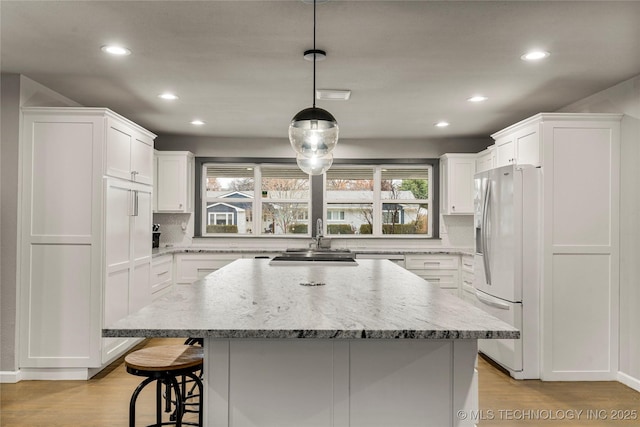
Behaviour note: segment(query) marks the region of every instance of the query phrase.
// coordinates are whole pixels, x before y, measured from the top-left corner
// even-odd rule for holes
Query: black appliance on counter
[[[153,224],[152,231],[152,248],[159,248],[160,234],[159,229],[160,225],[158,224]]]

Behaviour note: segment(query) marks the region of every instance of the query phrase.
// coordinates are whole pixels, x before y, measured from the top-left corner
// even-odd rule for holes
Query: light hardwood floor
[[[479,365],[480,414],[467,414],[479,418],[479,427],[539,426],[544,427],[615,427],[640,426],[640,413],[634,419],[624,420],[612,420],[612,415],[640,410],[640,393],[616,382],[592,382],[568,383],[564,382],[516,381],[480,357]],[[128,405],[131,394],[142,378],[127,374],[121,358],[89,381],[23,381],[16,384],[0,384],[0,427],[67,427],[76,426],[108,427],[128,425]],[[138,402],[139,425],[154,423],[154,393],[151,385],[141,395]],[[183,343],[183,339],[156,339],[145,342],[145,346]]]

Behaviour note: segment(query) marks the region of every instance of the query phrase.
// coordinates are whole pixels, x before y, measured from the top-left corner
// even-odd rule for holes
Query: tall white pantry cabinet
[[[153,148],[155,135],[112,111],[101,108],[23,108],[22,113],[20,235],[19,358],[21,371],[33,373],[32,378],[82,379],[90,377],[95,370],[110,362],[136,342],[132,339],[101,338],[101,328],[150,303]]]
[[[541,312],[541,379],[553,381],[616,380],[618,368],[619,305],[619,258],[620,126],[621,114],[606,114],[541,113],[492,135],[496,141],[497,167],[507,164],[531,164],[542,168],[541,255],[542,259]],[[500,157],[501,146],[509,155]]]

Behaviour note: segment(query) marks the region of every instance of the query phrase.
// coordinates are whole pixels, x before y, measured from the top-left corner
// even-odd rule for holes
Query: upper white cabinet
[[[23,108],[22,115],[20,186],[22,190],[20,213],[22,219],[19,231],[20,246],[19,321],[19,359],[21,368],[66,368],[60,374],[74,377],[90,376],[90,368],[99,368],[120,354],[136,340],[102,338],[101,330],[106,325],[150,302],[151,216],[152,186],[132,181],[131,173],[115,179],[115,165],[126,160],[131,167],[131,141],[148,141],[152,147],[136,151],[134,164],[146,165],[151,171],[153,134],[105,108]],[[136,166],[136,170],[143,172],[145,168]],[[134,175],[138,179],[147,172]]]
[[[156,212],[168,212],[189,213],[193,212],[194,188],[194,156],[191,152],[173,151],[155,151],[156,163],[156,178],[155,182],[156,198]]]
[[[145,131],[141,131],[139,127],[123,118],[107,115],[106,163],[105,174],[110,176],[150,185],[153,185],[153,141],[155,137]]]
[[[476,173],[477,173],[492,169],[495,167],[495,146],[491,146],[486,149],[478,153],[476,159]]]
[[[476,166],[476,154],[444,154],[440,159],[441,185],[441,213],[450,215],[453,214],[473,214],[474,177]]]
[[[499,167],[511,164],[540,166],[541,160],[542,147],[540,141],[540,125],[539,120],[533,120],[529,119],[519,123],[494,134],[492,136],[495,140],[495,167]]]

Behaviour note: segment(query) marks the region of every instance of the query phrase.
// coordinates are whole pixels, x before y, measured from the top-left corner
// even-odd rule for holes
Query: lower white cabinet
[[[459,297],[459,255],[429,254],[407,254],[405,257],[405,265],[406,269],[421,277],[429,282],[454,295]]]
[[[405,266],[405,256],[402,254],[392,254],[394,255],[386,254],[356,254],[356,259],[386,259],[404,268]]]
[[[206,253],[197,253],[193,254],[185,253],[175,254],[175,265],[176,269],[175,284],[190,284],[236,260],[242,258],[242,255],[238,253],[220,254]]]
[[[152,259],[151,288],[152,299],[156,299],[168,291],[173,283],[173,255],[169,254],[156,257]]]
[[[105,238],[106,274],[104,283],[104,324],[108,325],[138,310],[151,302],[151,243],[152,187],[112,178],[107,178],[105,182],[106,205],[105,214],[106,233]],[[117,356],[121,348],[132,340],[129,338],[103,338],[102,361],[104,363]]]
[[[473,264],[474,256],[470,254],[463,254],[461,257],[461,262],[460,271],[461,275],[460,280],[460,297],[471,304],[475,305],[476,301],[475,293],[475,289],[473,285]]]

